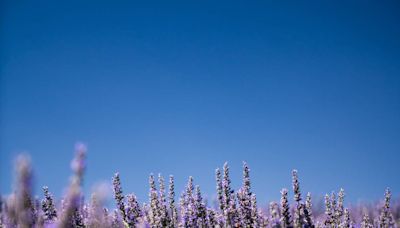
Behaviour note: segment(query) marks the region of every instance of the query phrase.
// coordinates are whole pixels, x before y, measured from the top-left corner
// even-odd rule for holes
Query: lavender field
[[[116,207],[105,208],[105,196],[101,190],[93,192],[90,199],[85,199],[81,190],[84,178],[86,150],[84,144],[77,147],[76,155],[71,164],[72,174],[67,194],[61,199],[54,199],[48,187],[44,186],[42,196],[32,196],[32,169],[29,158],[23,155],[17,158],[16,168],[17,174],[17,185],[15,191],[10,195],[0,197],[0,226],[5,228],[20,227],[123,227],[275,227],[360,227],[364,228],[375,227],[397,227],[400,223],[400,203],[396,200],[392,200],[390,189],[385,189],[383,201],[372,204],[347,207],[345,201],[345,191],[341,188],[337,193],[333,192],[325,196],[324,208],[313,207],[312,195],[301,191],[297,170],[292,170],[292,182],[293,200],[288,198],[288,189],[282,189],[280,202],[271,202],[267,205],[257,202],[256,194],[251,191],[250,170],[247,164],[243,162],[243,174],[242,187],[237,190],[232,190],[228,163],[224,164],[222,169],[216,169],[215,173],[216,183],[216,204],[208,205],[203,197],[199,186],[195,185],[194,178],[189,177],[186,187],[178,198],[174,185],[174,177],[169,175],[168,188],[162,175],[154,176],[152,173],[149,177],[149,202],[138,202],[134,193],[126,194],[123,189],[119,173],[115,173],[112,179],[112,185]]]
[[[0,0],[0,228],[131,228],[135,227],[168,228],[387,228],[400,227],[400,0],[368,1],[295,1],[196,1]]]

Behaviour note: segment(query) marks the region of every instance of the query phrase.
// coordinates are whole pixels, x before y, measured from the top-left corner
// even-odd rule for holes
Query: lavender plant
[[[54,221],[57,217],[57,212],[55,206],[53,197],[49,191],[47,186],[45,186],[43,187],[44,197],[45,197],[42,201],[42,210],[44,214],[44,218],[43,218],[45,222],[50,222]]]
[[[280,221],[281,219],[281,224],[283,228],[293,227],[292,226],[292,225],[290,213],[290,209],[288,201],[288,190],[284,188],[284,189],[281,190],[281,211],[282,215]]]
[[[300,186],[298,178],[298,174],[297,170],[293,170],[292,173],[292,179],[294,196],[295,206],[294,215],[294,219],[293,224],[295,228],[297,228],[302,227],[303,223],[302,212],[302,208]]]
[[[316,227],[331,228],[348,228],[352,227],[371,228],[396,228],[400,223],[400,200],[393,201],[391,191],[386,189],[382,206],[378,208],[368,205],[360,205],[356,207],[346,207],[344,200],[345,194],[343,189],[325,196],[325,210],[323,214],[318,213],[319,209],[314,207],[311,197],[311,193],[307,193],[304,203],[301,198],[300,183],[297,170],[292,170],[293,203],[289,202],[289,192],[285,187],[281,191],[280,204],[273,202],[269,203],[269,211],[258,204],[256,195],[251,191],[250,170],[248,164],[243,162],[243,180],[242,185],[236,192],[231,186],[230,172],[228,164],[224,164],[222,169],[216,169],[216,207],[208,206],[204,199],[199,186],[194,184],[194,179],[190,177],[177,205],[175,198],[175,185],[173,176],[169,176],[169,184],[167,189],[162,175],[158,175],[158,186],[153,175],[149,175],[149,201],[141,205],[134,193],[123,195],[120,176],[117,172],[112,179],[112,188],[114,193],[115,209],[105,207],[105,194],[98,189],[94,191],[89,200],[85,201],[82,191],[83,179],[86,166],[85,162],[86,148],[83,144],[78,144],[76,148],[76,155],[71,164],[72,172],[71,180],[66,195],[59,200],[54,199],[47,186],[43,187],[43,200],[33,196],[33,174],[29,158],[21,155],[16,161],[17,183],[15,191],[7,196],[0,196],[0,228],[48,228],[52,227],[71,228],[83,227],[88,228],[127,228],[144,227],[159,228],[163,227],[196,228],[216,227],[221,228],[312,228]]]
[[[311,193],[309,192],[308,191],[304,208],[305,226],[305,227],[310,228],[314,227],[314,223],[312,209]]]
[[[169,207],[170,223],[170,227],[177,227],[178,225],[178,213],[177,209],[175,205],[175,191],[174,178],[171,174],[169,180]]]
[[[120,211],[122,219],[125,222],[127,222],[126,217],[125,207],[124,196],[122,190],[119,173],[115,173],[113,178],[112,181],[114,193],[114,198],[116,202],[118,210]]]

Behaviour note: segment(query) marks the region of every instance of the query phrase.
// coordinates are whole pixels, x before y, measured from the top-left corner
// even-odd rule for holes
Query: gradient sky
[[[88,170],[85,183],[86,191],[102,180],[110,181],[114,172],[120,171],[125,192],[135,192],[142,201],[147,199],[148,173],[175,174],[179,194],[191,174],[207,196],[212,197],[215,189],[214,170],[226,161],[230,163],[234,187],[241,185],[241,166],[244,159],[250,165],[254,191],[262,203],[279,197],[281,187],[291,187],[291,169],[298,168],[302,191],[310,191],[317,195],[344,188],[350,201],[375,200],[383,196],[385,187],[390,186],[396,196],[400,191],[400,5],[397,1],[225,1],[144,1],[45,1],[4,0],[1,7],[0,62],[1,89],[0,118],[0,193],[10,193],[13,180],[13,158],[22,151],[30,152],[35,169],[37,189],[46,184],[56,196],[61,196],[68,181],[75,142],[82,141],[88,144]]]

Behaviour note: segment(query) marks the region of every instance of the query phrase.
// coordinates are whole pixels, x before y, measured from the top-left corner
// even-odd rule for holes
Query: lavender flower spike
[[[149,222],[152,227],[161,227],[161,215],[160,204],[159,200],[156,186],[154,178],[155,177],[151,174],[149,177],[150,192],[149,193],[150,208],[149,215]]]
[[[253,221],[252,222],[251,201],[251,195],[252,195],[251,191],[250,180],[250,175],[249,177],[250,170],[246,162],[243,162],[243,185],[241,189],[239,191],[237,195],[238,196],[239,206],[240,216],[241,222],[243,227],[252,227]]]
[[[326,194],[325,197],[325,213],[326,219],[325,217],[324,225],[327,227],[331,227],[333,223],[331,202],[330,198],[328,194]]]
[[[291,221],[289,209],[288,196],[288,190],[284,188],[284,189],[281,190],[281,214],[282,212],[281,223],[283,228],[291,227],[292,222]]]
[[[215,172],[216,180],[217,187],[216,188],[218,197],[219,207],[222,212],[226,206],[224,200],[224,194],[222,185],[222,181],[221,172],[219,168],[217,168]]]
[[[311,193],[309,192],[308,191],[305,204],[304,213],[305,218],[307,227],[313,227],[314,225],[313,219],[312,208]]]
[[[385,198],[384,203],[379,220],[380,226],[381,227],[388,227],[391,219],[390,210],[390,206],[391,192],[389,188],[387,188],[385,192]]]
[[[16,211],[17,217],[18,227],[25,228],[32,227],[35,221],[33,216],[34,210],[33,212],[32,195],[32,175],[33,177],[32,170],[29,156],[24,155],[20,155],[17,159],[16,168],[17,168],[18,178],[17,186]]]
[[[361,224],[361,228],[372,228],[373,226],[370,221],[368,214],[369,213],[364,213],[363,218]]]
[[[343,222],[341,226],[341,227],[346,228],[350,228],[351,226],[350,213],[347,207],[346,209],[345,207],[344,211],[344,215]]]
[[[115,202],[116,200],[117,207],[122,217],[122,220],[126,222],[126,215],[125,208],[124,197],[121,185],[120,176],[118,172],[116,172],[112,180],[113,186],[114,196]]]
[[[160,173],[158,176],[159,188],[159,195],[160,213],[160,217],[161,223],[163,227],[168,227],[170,223],[170,220],[167,208],[166,196],[165,191],[165,182],[163,177]]]
[[[345,193],[343,188],[341,188],[338,194],[337,204],[336,209],[336,217],[338,220],[342,220],[341,219],[344,214],[344,201]]]
[[[64,228],[74,226],[80,227],[82,224],[81,220],[81,216],[79,212],[80,201],[81,197],[81,186],[83,182],[83,176],[85,168],[86,147],[82,144],[76,144],[76,155],[74,159],[71,164],[71,167],[74,174],[72,177],[71,183],[67,194],[66,203],[66,207],[61,216],[58,227]]]
[[[44,195],[45,197],[42,202],[42,209],[44,213],[44,221],[46,222],[53,221],[56,217],[57,219],[57,212],[54,203],[53,197],[49,191],[47,186],[44,186],[43,189]]]
[[[138,202],[137,201],[136,197],[134,194],[130,194],[128,195],[127,196],[126,215],[127,223],[129,226],[130,227],[137,227],[135,226],[139,223],[142,216],[142,211]]]
[[[171,219],[170,227],[177,227],[178,225],[178,214],[177,209],[175,205],[175,191],[174,178],[171,174],[170,176],[169,179],[169,198],[168,196],[169,204],[169,209],[171,216],[170,215]]]
[[[298,174],[297,170],[293,170],[292,173],[292,182],[294,195],[294,199],[296,203],[296,207],[294,213],[294,219],[293,224],[294,222],[294,227],[302,227],[303,224],[302,211],[301,197],[300,186],[298,178]]]

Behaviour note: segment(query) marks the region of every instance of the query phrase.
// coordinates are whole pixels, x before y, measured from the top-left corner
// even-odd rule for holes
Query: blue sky
[[[350,201],[379,199],[389,185],[397,196],[400,190],[400,61],[400,4],[396,1],[253,1],[166,1],[112,1],[2,1],[0,51],[0,125],[0,193],[12,191],[12,159],[23,150],[29,152],[34,163],[37,188],[47,184],[57,197],[61,195],[70,175],[69,166],[75,143],[81,141],[88,144],[88,170],[85,184],[87,192],[95,184],[103,180],[109,181],[114,172],[120,171],[125,192],[135,192],[142,201],[147,199],[148,173],[174,174],[180,192],[189,175],[193,176],[206,195],[212,197],[215,189],[214,170],[226,161],[230,163],[234,187],[240,186],[242,160],[249,162],[254,189],[261,203],[278,198],[280,189],[291,185],[290,170],[299,169],[302,190],[319,195],[344,187]]]

